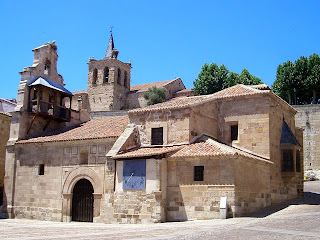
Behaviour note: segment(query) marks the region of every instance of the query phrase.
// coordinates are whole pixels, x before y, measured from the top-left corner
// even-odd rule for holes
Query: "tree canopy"
[[[290,104],[303,104],[318,103],[320,100],[320,58],[318,54],[314,54],[309,56],[309,58],[303,56],[298,59],[294,63],[289,60],[278,66],[276,74],[276,79],[272,86],[275,93],[278,95]]]
[[[206,62],[202,67],[202,69],[198,76],[198,78],[194,80],[193,84],[195,85],[193,89],[196,95],[202,95],[211,94],[229,87],[233,86],[237,84],[253,85],[262,84],[263,82],[258,77],[252,76],[246,68],[242,70],[241,75],[234,72],[230,72],[224,64],[219,67],[216,63],[207,64]]]
[[[156,86],[152,86],[154,87],[149,88],[147,92],[145,92],[144,97],[147,101],[147,104],[148,106],[151,105],[164,102],[166,99],[166,89],[164,88],[157,88]]]

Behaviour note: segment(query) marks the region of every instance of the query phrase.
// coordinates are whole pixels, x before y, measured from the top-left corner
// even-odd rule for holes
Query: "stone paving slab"
[[[305,182],[305,197],[288,202],[284,204],[266,209],[246,217],[222,220],[195,221],[166,223],[143,225],[126,225],[87,223],[72,222],[68,223],[40,221],[21,219],[4,219],[0,220],[0,239],[9,240],[38,240],[75,239],[79,240],[92,239],[139,239],[146,240],[175,239],[215,239],[224,240],[243,239],[248,240],[255,239],[279,239],[283,240],[290,239],[320,239],[320,182]]]

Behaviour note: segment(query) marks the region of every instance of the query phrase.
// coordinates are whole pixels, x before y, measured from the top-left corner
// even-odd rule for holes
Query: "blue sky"
[[[125,62],[132,61],[131,85],[166,80],[181,77],[187,88],[191,88],[204,63],[225,64],[230,71],[240,73],[243,67],[269,85],[273,83],[278,65],[288,60],[295,60],[302,56],[308,56],[314,53],[320,54],[320,1],[190,1],[186,0],[182,1],[120,1],[97,0],[59,1],[18,1],[0,0],[0,48],[1,52],[0,65],[1,81],[0,98],[16,98],[20,77],[19,73],[24,67],[32,65],[33,57],[32,49],[49,41],[56,40],[59,55],[58,72],[63,76],[66,86],[70,91],[85,90],[87,82],[87,63],[90,55],[100,59],[104,57],[110,35],[109,30],[112,25],[115,46],[119,51],[118,59]]]

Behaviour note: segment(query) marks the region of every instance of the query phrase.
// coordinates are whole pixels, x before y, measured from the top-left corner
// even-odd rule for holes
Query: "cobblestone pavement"
[[[90,239],[146,239],[150,240],[169,239],[217,239],[221,240],[226,239],[243,239],[247,240],[254,239],[288,239],[292,240],[299,239],[320,239],[320,181],[305,182],[305,194],[304,198],[296,199],[285,204],[272,207],[246,217],[223,220],[193,221],[142,225],[122,225],[70,222],[72,223],[50,222],[29,220],[13,219],[4,219],[0,220],[0,239],[9,240],[70,239],[75,239],[79,240]]]

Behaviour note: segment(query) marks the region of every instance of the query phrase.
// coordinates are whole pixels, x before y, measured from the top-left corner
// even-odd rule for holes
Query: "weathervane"
[[[110,30],[111,36],[112,34],[112,32],[114,27],[112,26],[111,25]]]

